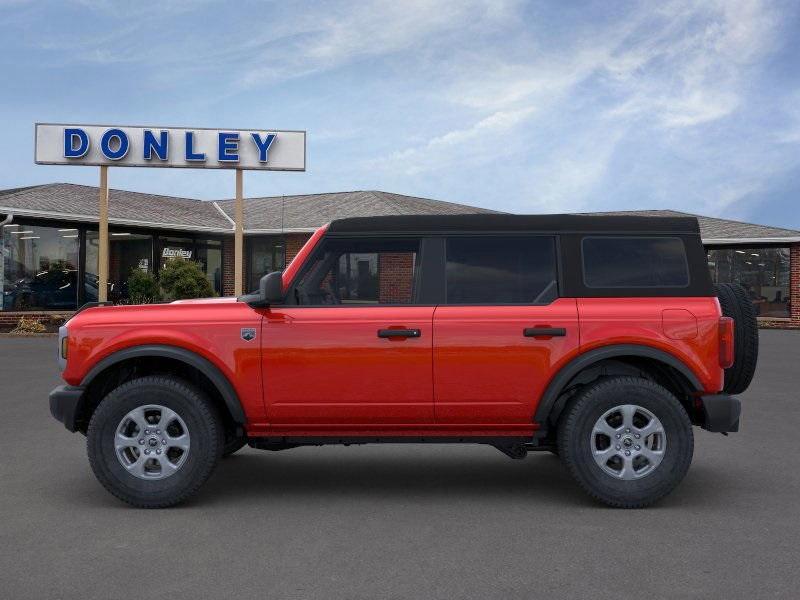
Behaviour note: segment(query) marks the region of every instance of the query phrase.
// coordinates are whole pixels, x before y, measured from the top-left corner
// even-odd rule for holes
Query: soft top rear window
[[[584,284],[590,288],[674,288],[687,287],[689,283],[688,265],[685,246],[682,239],[676,237],[593,236],[583,238],[582,243],[583,268]]]

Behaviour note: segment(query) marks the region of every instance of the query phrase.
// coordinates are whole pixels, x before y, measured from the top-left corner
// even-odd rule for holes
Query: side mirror
[[[273,304],[280,303],[283,298],[283,283],[281,271],[274,271],[264,276],[260,279],[258,292],[240,297],[238,300],[246,303],[253,308],[265,308]]]
[[[283,288],[282,271],[275,271],[263,276],[260,280],[260,294],[268,304],[280,303],[283,298]]]

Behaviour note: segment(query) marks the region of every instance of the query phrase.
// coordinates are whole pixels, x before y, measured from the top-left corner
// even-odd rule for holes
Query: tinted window
[[[331,239],[326,241],[311,261],[294,290],[296,304],[305,305],[361,305],[410,304],[414,301],[416,276],[418,261],[419,240],[375,240],[365,239],[343,240]]]
[[[447,239],[446,266],[447,304],[520,304],[543,303],[551,301],[557,296],[556,279],[555,243],[552,237],[528,237],[496,238],[492,237],[454,238]]]
[[[689,283],[688,266],[684,244],[681,239],[670,237],[588,237],[583,239],[582,245],[584,276],[585,286],[593,288],[686,287]]]

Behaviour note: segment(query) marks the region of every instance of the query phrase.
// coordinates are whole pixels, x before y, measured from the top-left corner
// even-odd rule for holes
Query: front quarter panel
[[[62,375],[69,385],[80,385],[92,368],[104,359],[121,350],[137,346],[158,344],[179,347],[195,353],[213,363],[234,387],[249,422],[264,420],[265,414],[262,391],[260,356],[261,316],[245,303],[221,301],[217,303],[200,303],[104,307],[89,309],[78,314],[68,323],[69,341],[67,366]],[[256,337],[248,341],[242,335],[242,328],[255,329]]]

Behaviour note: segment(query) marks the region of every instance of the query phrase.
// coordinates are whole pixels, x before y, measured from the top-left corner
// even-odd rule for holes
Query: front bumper
[[[82,399],[85,388],[63,385],[52,390],[49,396],[50,411],[54,418],[62,423],[69,431],[74,432],[77,430],[77,418]]]
[[[739,424],[741,412],[741,404],[739,398],[725,394],[717,394],[713,395],[700,396],[704,417],[702,428],[708,431],[724,433],[739,431]]]

